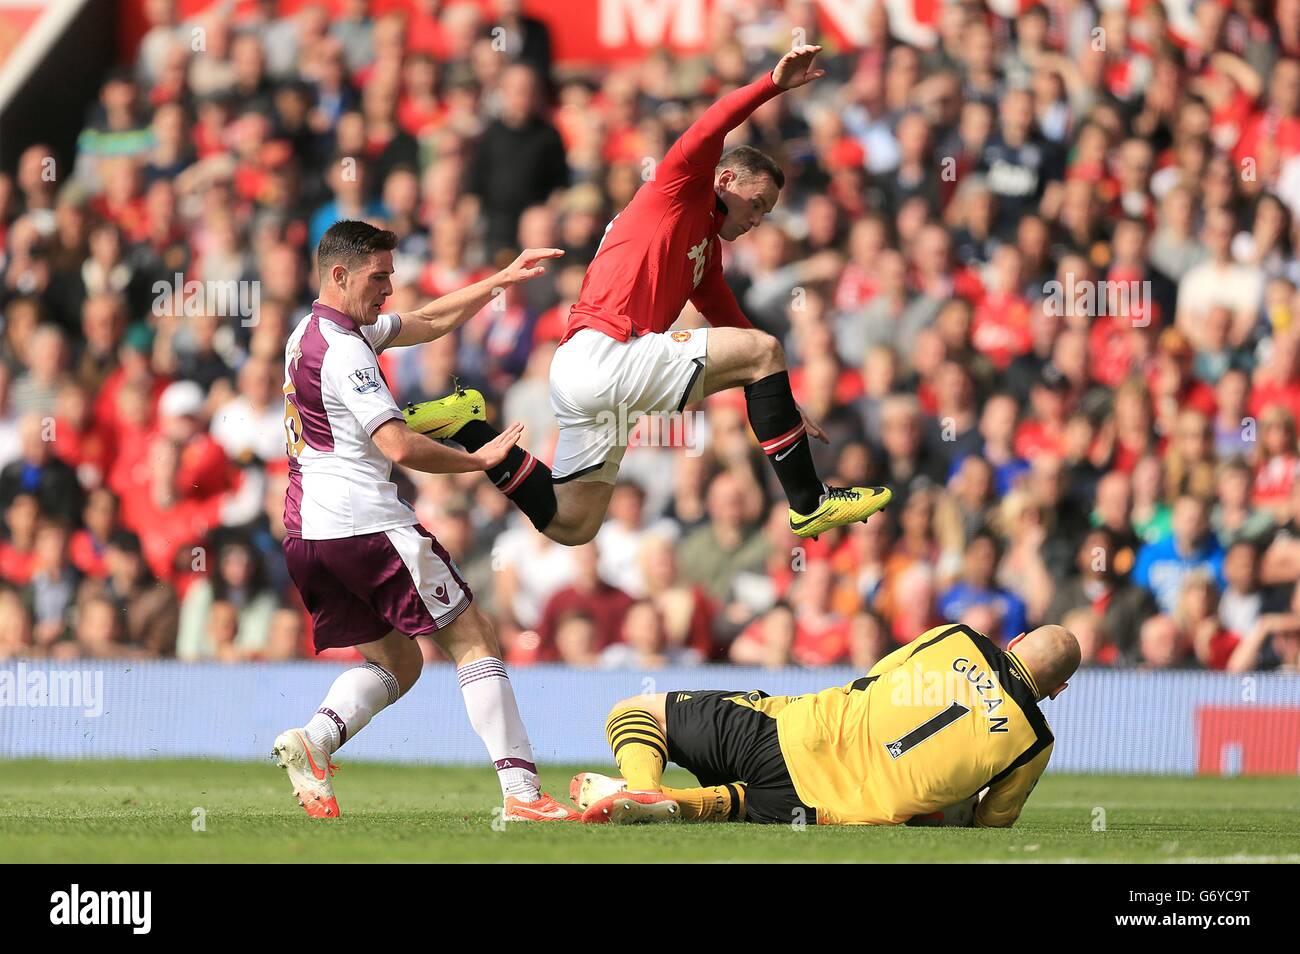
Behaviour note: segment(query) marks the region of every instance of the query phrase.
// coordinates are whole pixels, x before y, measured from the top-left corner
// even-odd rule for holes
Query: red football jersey
[[[721,98],[683,133],[654,171],[654,177],[642,185],[626,208],[610,222],[599,250],[587,271],[577,303],[573,307],[564,341],[583,328],[593,328],[624,342],[634,336],[668,331],[689,299],[712,325],[751,328],[723,277],[718,233],[726,215],[714,192],[714,171],[722,153],[725,135],[744,121],[759,106],[782,91],[768,75]]]

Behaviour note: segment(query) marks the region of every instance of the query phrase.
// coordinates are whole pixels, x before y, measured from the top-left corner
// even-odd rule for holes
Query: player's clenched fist
[[[503,284],[518,284],[544,274],[546,270],[542,263],[549,259],[561,258],[565,253],[560,249],[550,248],[530,249],[525,250],[509,265],[500,272],[500,279]]]
[[[823,49],[818,45],[803,45],[794,48],[783,56],[774,69],[772,75],[774,83],[779,87],[787,90],[797,88],[826,75],[825,70],[814,68],[815,56]]]

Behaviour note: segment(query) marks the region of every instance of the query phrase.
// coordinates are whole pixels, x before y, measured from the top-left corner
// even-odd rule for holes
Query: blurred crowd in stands
[[[943,620],[965,623],[1004,643],[1040,621],[1062,622],[1080,637],[1086,666],[1295,670],[1300,659],[1300,260],[1300,0],[1201,0],[1173,19],[1162,2],[1023,4],[1012,17],[960,0],[942,5],[932,43],[903,43],[877,2],[864,49],[825,48],[826,79],[766,104],[732,137],[778,156],[788,183],[769,222],[724,249],[727,277],[749,317],[784,343],[797,399],[832,439],[813,448],[821,472],[837,483],[890,485],[895,502],[868,522],[806,542],[789,534],[785,502],[749,430],[739,392],[690,408],[680,426],[634,436],[606,524],[593,544],[569,550],[540,537],[482,475],[395,477],[499,625],[510,662],[639,669],[723,661],[770,667],[850,664],[860,670]],[[523,246],[560,246],[568,254],[550,273],[493,303],[454,336],[381,359],[399,402],[443,396],[458,378],[490,395],[493,420],[525,422],[527,446],[546,460],[554,437],[548,364],[603,231],[689,121],[720,94],[769,70],[798,28],[820,41],[807,1],[719,0],[711,5],[710,52],[578,70],[554,64],[549,29],[510,0],[464,3],[412,0],[405,11],[371,18],[366,0],[278,15],[273,1],[239,14],[223,4],[182,22],[172,0],[148,0],[151,24],[134,60],[106,77],[71,157],[32,142],[0,184],[0,655],[272,660],[311,656],[308,624],[280,553],[286,470],[282,392],[284,339],[314,300],[314,244],[332,221],[361,217],[399,233],[392,311],[406,310],[492,272]],[[213,306],[219,287],[250,294]]]

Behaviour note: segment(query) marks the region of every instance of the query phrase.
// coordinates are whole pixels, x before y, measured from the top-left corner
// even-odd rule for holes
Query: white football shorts
[[[552,473],[555,484],[577,479],[614,483],[631,433],[640,415],[680,411],[703,397],[708,328],[701,328],[643,335],[622,342],[592,328],[583,328],[557,349],[550,367],[551,402],[559,430]]]

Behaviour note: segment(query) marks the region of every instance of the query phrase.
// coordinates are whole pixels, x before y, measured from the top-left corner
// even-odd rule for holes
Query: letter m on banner
[[[616,51],[629,45],[644,49],[667,47],[677,49],[700,49],[706,42],[706,0],[598,0],[599,8],[598,31],[600,46]]]
[[[1224,706],[1202,706],[1196,710],[1198,749],[1197,773],[1213,775],[1300,775],[1300,707]]]

